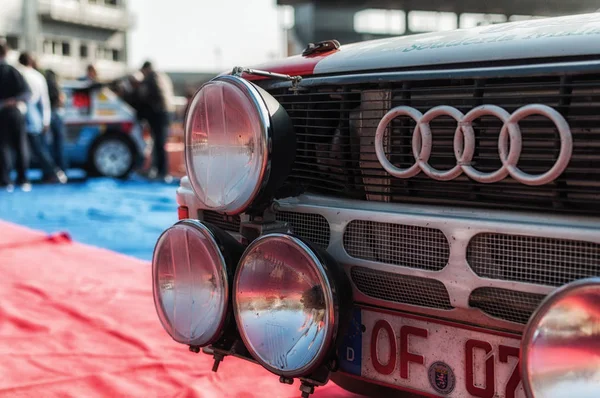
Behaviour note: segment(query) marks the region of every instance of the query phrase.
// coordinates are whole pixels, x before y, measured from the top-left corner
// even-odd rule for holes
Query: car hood
[[[313,75],[394,69],[485,62],[600,55],[600,13],[564,17],[537,19],[443,32],[437,32],[369,41],[341,46],[339,50],[311,57],[295,56],[277,62],[260,65],[255,68],[281,73],[304,75]]]

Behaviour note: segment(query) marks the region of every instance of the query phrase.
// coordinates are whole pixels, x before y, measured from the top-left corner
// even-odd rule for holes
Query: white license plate
[[[355,308],[351,327],[344,339],[340,361],[341,369],[346,373],[383,384],[431,396],[495,398],[525,398],[518,365],[520,340],[518,335],[492,332],[478,328],[410,315],[371,309]]]

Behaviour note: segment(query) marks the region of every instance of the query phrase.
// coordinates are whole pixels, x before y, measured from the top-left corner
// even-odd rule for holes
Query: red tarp
[[[0,298],[0,396],[120,397],[299,397],[298,384],[287,386],[279,383],[278,378],[256,365],[234,358],[226,358],[217,373],[211,372],[212,358],[205,355],[190,353],[187,348],[172,341],[159,324],[152,301],[150,265],[145,262],[104,250],[70,242],[68,236],[60,235],[51,236],[0,221]],[[347,397],[352,396],[331,383],[325,387],[318,388],[315,397]]]

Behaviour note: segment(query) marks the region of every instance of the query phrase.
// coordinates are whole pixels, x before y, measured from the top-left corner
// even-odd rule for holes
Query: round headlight
[[[600,277],[574,282],[559,289],[547,297],[537,310],[530,320],[522,341],[521,354],[521,367],[523,384],[528,397],[537,398],[587,398],[598,397],[600,393]]]
[[[161,322],[164,328],[173,339],[179,343],[202,347],[211,344],[220,337],[226,320],[230,291],[230,280],[226,260],[220,250],[214,233],[205,225],[197,221],[185,220],[177,223],[162,234],[155,247],[152,268],[154,303]]]
[[[241,337],[252,356],[267,369],[276,374],[288,377],[301,377],[309,374],[325,362],[337,335],[340,314],[338,306],[339,297],[335,279],[329,271],[330,267],[321,257],[300,239],[285,234],[270,234],[255,240],[246,250],[239,263],[234,282],[234,313]]]
[[[243,212],[262,197],[267,190],[270,195],[281,185],[291,169],[295,152],[295,139],[291,122],[286,112],[275,99],[263,90],[244,79],[234,76],[221,76],[207,83],[197,92],[190,105],[185,123],[186,165],[192,188],[199,199],[207,209],[229,214],[237,214]]]

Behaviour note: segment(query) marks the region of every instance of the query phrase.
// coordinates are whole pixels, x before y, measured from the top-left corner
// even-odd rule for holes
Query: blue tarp
[[[107,179],[84,179],[64,185],[34,185],[31,192],[16,191],[11,193],[0,190],[0,219],[15,223],[50,233],[66,230],[76,241],[104,248],[150,261],[156,240],[163,231],[177,221],[176,184],[168,184],[145,181],[141,178],[135,177],[127,181]]]

